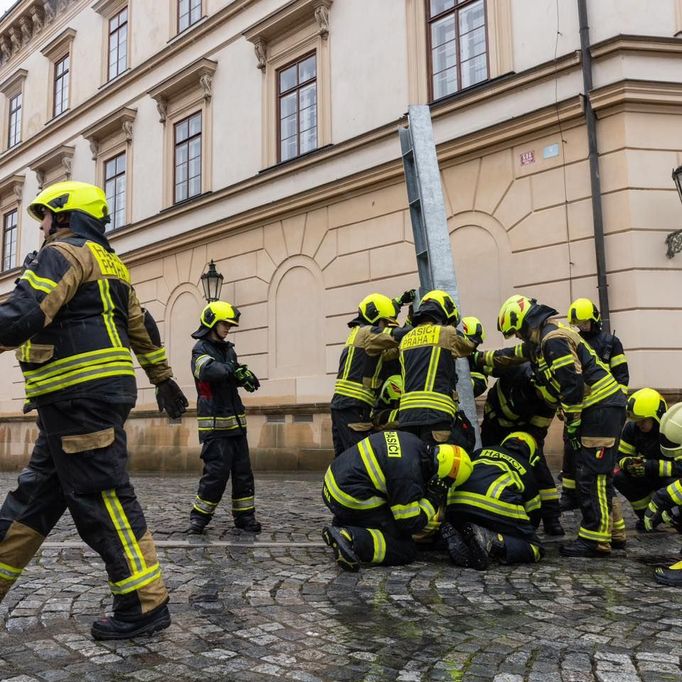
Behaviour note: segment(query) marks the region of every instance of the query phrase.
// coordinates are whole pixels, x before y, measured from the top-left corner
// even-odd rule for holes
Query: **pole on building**
[[[432,289],[440,289],[448,292],[461,310],[441,183],[429,107],[425,105],[410,105],[408,111],[408,126],[399,129],[399,133],[415,247],[421,295]],[[458,379],[457,388],[461,407],[474,427],[476,438],[476,448],[480,447],[480,434],[468,361],[463,357],[456,362]]]

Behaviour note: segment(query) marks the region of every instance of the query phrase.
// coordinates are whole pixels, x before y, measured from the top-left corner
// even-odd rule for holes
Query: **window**
[[[178,0],[178,33],[180,33],[199,21],[202,17],[202,0]]]
[[[15,209],[3,215],[3,237],[2,260],[2,270],[5,271],[13,269],[17,266],[17,210]]]
[[[109,207],[111,220],[107,227],[108,231],[119,228],[126,224],[126,153],[124,152],[104,162],[104,186],[107,200]]]
[[[69,67],[70,55],[68,54],[54,64],[54,93],[53,116],[57,116],[67,110],[69,105]]]
[[[201,194],[202,138],[202,120],[201,111],[178,122],[174,127],[175,150],[174,161],[174,202],[176,203]]]
[[[108,61],[108,81],[119,75],[127,69],[127,49],[128,27],[128,8],[126,7],[109,20]]]
[[[22,116],[21,112],[22,108],[22,93],[19,93],[9,99],[9,113],[8,136],[8,148],[11,148],[21,142],[21,128]]]
[[[284,161],[313,150],[317,147],[317,77],[316,54],[311,54],[277,71],[279,136],[279,161]]]
[[[431,78],[431,96],[434,101],[488,79],[488,52],[486,30],[486,9],[485,0],[428,0],[428,12]]]

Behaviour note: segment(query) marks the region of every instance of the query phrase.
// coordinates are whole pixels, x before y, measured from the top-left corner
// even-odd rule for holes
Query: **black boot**
[[[204,533],[205,528],[207,524],[196,518],[190,517],[190,524],[188,530],[187,528],[187,533],[191,534],[200,535]]]
[[[667,568],[656,568],[655,573],[655,578],[658,583],[669,586],[678,587],[682,587],[682,561],[680,561]]]
[[[581,538],[578,538],[571,542],[561,545],[559,551],[562,556],[570,557],[593,558],[607,558],[610,554],[610,547],[606,545],[601,545],[595,542],[586,541]]]
[[[576,493],[572,491],[570,492],[563,488],[560,498],[559,503],[559,507],[561,512],[565,512],[577,509],[579,508],[579,506]]]
[[[502,535],[481,526],[471,523],[466,523],[462,528],[462,534],[472,554],[472,567],[478,570],[486,570],[490,563],[490,558],[504,558],[505,554],[505,550],[504,539]]]
[[[169,608],[165,605],[133,621],[124,621],[112,616],[94,622],[91,629],[91,634],[95,640],[111,640],[128,639],[143,635],[149,635],[169,627],[171,619]]]
[[[469,568],[473,566],[473,557],[471,551],[461,535],[450,522],[446,522],[441,525],[440,534],[442,539],[445,544],[451,559],[454,564],[462,567]]]
[[[327,526],[323,528],[322,535],[324,542],[334,550],[336,562],[343,570],[354,572],[358,571],[360,566],[360,561],[353,547],[353,538],[351,533],[346,529],[333,526]]]
[[[251,513],[234,517],[234,524],[236,528],[256,534],[261,532],[262,528],[261,524],[255,519],[255,513]]]
[[[565,535],[565,532],[560,521],[558,517],[549,517],[547,518],[543,518],[543,525],[544,531],[546,535],[555,536],[561,536]]]

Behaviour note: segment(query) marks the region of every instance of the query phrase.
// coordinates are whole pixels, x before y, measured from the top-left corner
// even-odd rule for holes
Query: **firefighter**
[[[638,518],[637,529],[644,530],[643,519],[653,492],[672,483],[682,475],[682,464],[669,459],[662,454],[660,446],[660,422],[667,410],[667,406],[662,396],[655,389],[645,388],[635,392],[628,398],[626,412],[628,420],[623,430],[619,445],[619,457],[618,468],[614,481],[616,488],[630,503]]]
[[[535,376],[560,404],[571,445],[579,452],[576,461],[576,482],[582,517],[577,539],[562,546],[560,552],[565,556],[600,557],[609,555],[611,550],[611,516],[613,492],[613,471],[619,436],[625,419],[625,396],[620,385],[594,350],[578,333],[567,327],[555,325],[550,320],[558,311],[525,296],[513,295],[502,304],[498,317],[498,329],[507,338],[515,335],[523,341],[517,347],[482,353],[484,364],[496,367],[522,363],[530,360]]]
[[[581,337],[593,347],[601,361],[608,366],[613,376],[622,388],[623,392],[627,395],[629,380],[629,372],[627,360],[620,339],[614,334],[610,334],[602,330],[602,322],[599,310],[591,300],[586,298],[580,298],[573,301],[568,310],[567,318],[570,323],[578,328]],[[560,501],[560,506],[563,511],[569,511],[578,507],[575,478],[575,457],[568,438],[564,431],[564,454],[561,477],[562,483],[562,491]]]
[[[403,391],[403,380],[401,374],[396,374],[389,377],[385,380],[371,414],[371,427],[376,430],[393,429],[397,428],[398,422],[398,413],[400,398]]]
[[[430,444],[449,443],[465,446],[470,442],[471,425],[457,417],[459,410],[456,391],[457,374],[455,364],[456,358],[471,355],[482,338],[474,334],[472,338],[467,338],[455,328],[460,320],[459,311],[451,296],[445,291],[436,290],[426,293],[413,317],[414,327],[403,336],[399,346],[404,386],[404,391],[400,401],[399,420],[399,430],[411,432]]]
[[[228,480],[232,475],[232,513],[235,527],[248,532],[259,533],[262,525],[255,518],[255,489],[247,439],[245,411],[238,392],[238,387],[252,393],[261,386],[255,374],[245,365],[239,363],[233,343],[227,340],[228,331],[239,326],[240,310],[226,301],[209,302],[200,315],[200,327],[191,336],[198,340],[192,351],[191,364],[197,391],[197,411],[199,439],[202,444],[201,458],[204,466],[191,514],[188,532],[201,535],[212,518],[225,490]]]
[[[486,332],[480,320],[473,316],[466,316],[461,319],[462,332],[465,337],[470,340],[478,347],[486,338]],[[468,356],[470,373],[473,388],[474,398],[478,397],[484,393],[487,389],[487,375],[478,368],[473,361],[473,355]]]
[[[140,306],[126,266],[113,251],[104,233],[110,215],[104,191],[89,184],[69,180],[44,188],[28,207],[29,215],[40,223],[46,241],[26,268],[6,302],[0,305],[0,352],[14,348],[26,381],[27,410],[37,409],[38,436],[27,468],[20,473],[17,488],[8,494],[0,511],[0,598],[5,595],[68,507],[80,537],[104,559],[113,598],[113,616],[95,622],[91,628],[94,639],[123,639],[164,629],[170,624],[167,593],[151,535],[127,472],[127,453],[124,423],[137,398],[131,348],[152,384],[156,386],[158,406],[172,418],[179,418],[188,404],[172,376],[155,322]]]
[[[537,464],[533,467],[542,503],[541,510],[544,532],[555,537],[564,535],[564,530],[560,522],[559,495],[555,483],[544,454],[544,442],[549,428],[556,412],[558,402],[545,393],[550,402],[537,390],[530,362],[491,372],[498,377],[488,393],[484,408],[484,416],[481,427],[481,441],[484,448],[498,444],[513,431],[523,431],[532,435],[537,444]]]
[[[349,424],[365,423],[370,422],[370,414],[377,398],[377,390],[382,386],[382,365],[385,357],[396,357],[400,333],[396,317],[402,304],[409,303],[413,292],[408,291],[395,301],[379,293],[368,294],[359,304],[357,316],[347,324],[351,329],[341,355],[334,393],[331,403],[332,435],[335,457],[365,437],[366,432],[352,429]]]
[[[445,522],[440,530],[453,562],[459,566],[486,570],[492,559],[507,564],[538,562],[544,553],[536,532],[540,519],[541,501],[533,470],[539,460],[537,442],[528,432],[509,432],[500,445],[482,448],[473,454],[472,472],[467,481],[448,492]]]
[[[644,514],[644,527],[647,532],[652,532],[662,522],[671,523],[675,526],[678,533],[682,532],[682,525],[680,521],[680,507],[682,503],[682,477],[678,477],[676,480],[654,492]],[[662,416],[660,424],[660,447],[662,454],[674,462],[677,472],[682,466],[682,403],[676,403]],[[667,568],[657,568],[655,572],[656,581],[665,585],[677,587],[682,587],[682,560],[674,563]]]
[[[337,564],[346,571],[357,571],[361,563],[392,565],[408,564],[415,558],[416,550],[412,536],[437,522],[438,509],[445,501],[448,487],[462,484],[471,473],[471,463],[468,454],[460,447],[447,444],[431,446],[410,433],[384,431],[371,435],[350,448],[332,462],[324,477],[323,501],[333,514],[332,525],[323,528],[323,539],[334,551]]]

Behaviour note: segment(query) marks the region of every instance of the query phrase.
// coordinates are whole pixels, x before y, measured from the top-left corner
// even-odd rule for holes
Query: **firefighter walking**
[[[154,319],[139,306],[127,268],[112,250],[104,234],[109,217],[106,197],[100,188],[81,182],[63,182],[45,188],[28,207],[28,213],[40,223],[46,239],[34,260],[28,264],[8,300],[0,306],[0,351],[15,348],[26,383],[27,409],[37,408],[39,433],[27,468],[20,473],[17,488],[8,494],[0,511],[0,599],[5,595],[68,507],[81,538],[104,559],[113,598],[113,616],[93,623],[92,634],[97,639],[123,639],[169,627],[168,599],[154,543],[127,472],[127,451],[124,424],[137,396],[131,348],[156,390],[159,407],[175,419],[185,411],[187,401],[173,379]]]
[[[238,392],[240,387],[251,393],[261,386],[255,374],[246,366],[239,363],[233,344],[225,339],[231,329],[239,326],[240,311],[225,301],[216,301],[208,304],[201,313],[200,326],[191,336],[198,340],[193,349],[191,363],[198,396],[197,411],[199,439],[202,444],[201,456],[204,465],[193,507],[190,513],[189,533],[201,534],[211,520],[222,497],[230,477],[232,477],[232,513],[235,527],[249,532],[260,533],[261,525],[255,518],[255,489],[247,439],[245,410]]]

